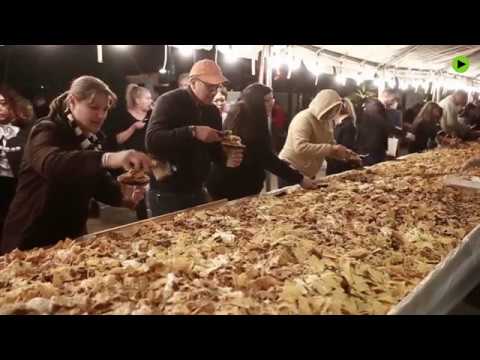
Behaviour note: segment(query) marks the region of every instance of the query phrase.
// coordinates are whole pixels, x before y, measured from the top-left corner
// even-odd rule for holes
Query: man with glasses
[[[168,162],[171,174],[160,181],[151,181],[151,189],[147,197],[150,208],[154,217],[167,213],[181,210],[202,204],[208,201],[209,197],[204,185],[210,169],[210,165],[212,161],[227,167],[238,167],[242,161],[243,155],[241,150],[224,152],[221,142],[223,137],[222,128],[222,120],[219,110],[212,103],[218,89],[223,83],[227,81],[218,65],[210,60],[202,60],[194,64],[189,74],[189,85],[187,89],[177,89],[166,93],[159,97],[156,101],[146,135],[146,142],[147,150],[158,160]]]

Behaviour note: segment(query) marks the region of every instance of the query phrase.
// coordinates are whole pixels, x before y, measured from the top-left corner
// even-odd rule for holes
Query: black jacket
[[[113,206],[122,206],[122,195],[119,185],[101,165],[102,152],[81,149],[80,140],[69,125],[62,112],[40,120],[32,129],[27,141],[18,176],[17,190],[5,222],[1,247],[1,252],[5,253],[17,248],[24,250],[39,246],[52,245],[66,237],[75,238],[85,234],[88,215],[89,203],[92,198]]]
[[[365,114],[362,118],[358,125],[357,149],[360,154],[369,154],[369,161],[364,161],[364,165],[372,165],[375,163],[383,161],[385,158],[388,147],[388,139],[391,129],[384,115],[378,114],[373,114],[369,115]]]
[[[235,113],[232,117],[232,123],[228,117],[225,122],[225,130],[232,130],[234,134],[242,137],[242,141],[246,146],[243,160],[240,166],[236,168],[230,168],[214,165],[213,169],[208,181],[207,186],[209,192],[215,199],[226,198],[231,200],[257,194],[261,192],[265,178],[265,170],[266,170],[291,183],[298,183],[302,181],[303,175],[289,166],[286,162],[280,159],[273,153],[270,139],[267,128],[262,131],[260,126],[257,132],[262,132],[262,136],[242,136],[242,134],[248,134],[248,131],[242,131],[242,124],[246,124],[249,119],[245,119],[246,111],[239,106],[233,106],[228,115]]]
[[[437,133],[442,130],[439,124],[423,121],[418,124],[418,126],[412,131],[415,136],[415,140],[409,144],[408,149],[410,153],[426,151],[429,147],[429,140],[430,142],[430,147],[435,147],[436,143],[435,140]]]
[[[204,187],[210,168],[211,161],[224,165],[226,160],[220,143],[207,144],[199,141],[192,136],[189,126],[196,125],[208,126],[218,130],[222,130],[222,120],[219,110],[213,105],[205,105],[200,103],[190,89],[177,89],[161,95],[156,101],[146,134],[146,148],[154,157],[160,160],[167,160],[171,164],[174,171],[173,175],[159,182],[152,182],[152,188],[161,191],[179,193],[192,193],[200,191]]]
[[[353,118],[349,117],[344,119],[343,119],[342,123],[336,126],[334,131],[334,135],[336,143],[344,146],[354,151],[356,150],[356,129],[353,122]],[[341,161],[334,159],[327,159],[327,168],[326,173],[327,175],[336,174],[345,171],[350,170],[354,167],[350,163]]]

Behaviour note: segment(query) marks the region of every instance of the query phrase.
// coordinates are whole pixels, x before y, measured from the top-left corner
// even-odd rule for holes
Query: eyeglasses
[[[203,81],[199,79],[196,79],[199,81],[204,84],[208,92],[215,92],[220,88],[221,84],[216,85],[214,84],[210,84]]]

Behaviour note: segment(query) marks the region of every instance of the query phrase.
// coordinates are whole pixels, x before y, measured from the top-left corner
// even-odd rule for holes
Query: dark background
[[[25,97],[33,101],[38,97],[43,97],[49,102],[68,88],[71,81],[80,75],[92,75],[100,78],[106,82],[119,97],[123,104],[123,95],[127,84],[126,76],[157,72],[163,64],[164,45],[131,45],[123,50],[111,45],[103,45],[103,63],[97,63],[97,45],[7,45],[0,47],[0,83],[7,83]],[[292,104],[290,100],[287,112],[289,117],[300,108],[305,108],[316,93],[323,88],[336,88],[342,97],[352,93],[357,88],[349,82],[346,87],[338,87],[330,75],[321,75],[315,87],[315,77],[302,64],[301,68],[293,73],[290,79],[286,78],[286,69],[275,74],[273,84],[274,91],[291,94],[302,94],[302,104]],[[215,59],[215,48],[210,51],[196,50],[193,57],[182,57],[176,48],[169,47],[167,73],[161,75],[161,92],[176,88],[176,80],[179,74],[189,71],[194,61],[206,58]],[[240,91],[251,83],[258,81],[259,67],[260,62],[257,61],[256,77],[251,75],[251,60],[242,58],[231,64],[224,62],[222,54],[218,52],[218,62],[230,82],[227,87],[231,90]]]

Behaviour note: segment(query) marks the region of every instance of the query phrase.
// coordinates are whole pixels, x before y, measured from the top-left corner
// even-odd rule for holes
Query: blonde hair
[[[412,124],[412,128],[414,132],[415,131],[421,123],[425,121],[429,122],[433,121],[433,113],[436,109],[442,117],[443,113],[443,109],[436,103],[431,101],[426,103],[425,104],[420,111],[416,117]]]
[[[104,81],[92,76],[82,76],[72,81],[70,89],[54,99],[50,105],[50,114],[66,109],[66,108],[73,97],[80,101],[86,100],[91,104],[99,93],[108,96],[108,107],[110,108],[114,107],[118,99],[116,95]]]
[[[136,99],[140,97],[141,95],[145,93],[149,93],[149,90],[136,84],[129,84],[126,89],[126,98],[127,108],[130,109],[134,108],[136,105]]]

